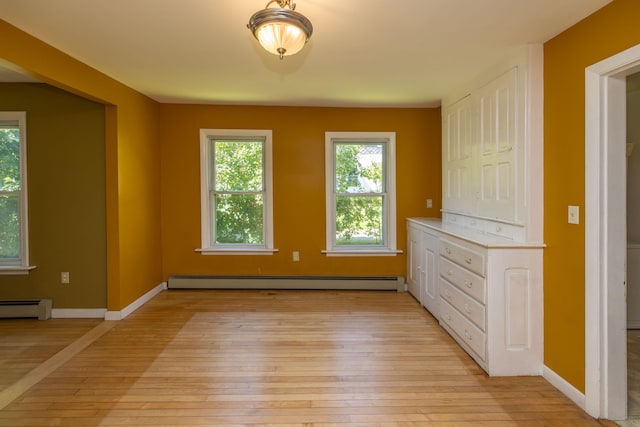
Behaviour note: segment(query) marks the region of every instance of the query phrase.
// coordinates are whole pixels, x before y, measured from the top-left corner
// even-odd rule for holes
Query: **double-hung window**
[[[393,255],[397,253],[396,247],[395,132],[327,132],[325,136],[326,196],[326,255]]]
[[[28,252],[27,204],[26,165],[26,112],[0,112],[0,274],[25,274],[33,267],[29,267]]]
[[[276,251],[273,246],[272,183],[272,133],[268,130],[234,130],[202,129],[201,134],[201,213],[202,247],[198,250],[205,254],[271,254]]]

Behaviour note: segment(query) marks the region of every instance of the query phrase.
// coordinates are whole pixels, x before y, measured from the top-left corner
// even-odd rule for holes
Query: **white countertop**
[[[524,242],[516,241],[503,237],[481,232],[473,229],[457,226],[450,224],[443,223],[440,218],[425,218],[413,217],[406,220],[408,221],[429,228],[442,234],[448,235],[468,241],[475,244],[489,248],[543,248],[546,244],[539,242]]]

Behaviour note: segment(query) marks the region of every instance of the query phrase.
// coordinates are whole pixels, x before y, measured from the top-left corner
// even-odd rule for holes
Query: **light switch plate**
[[[579,213],[579,206],[570,206],[572,205],[568,206],[568,223],[571,224],[579,224],[580,220]]]

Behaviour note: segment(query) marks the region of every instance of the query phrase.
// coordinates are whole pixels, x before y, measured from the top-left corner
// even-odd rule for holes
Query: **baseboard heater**
[[[52,301],[51,299],[24,299],[22,300],[0,300],[0,318],[36,318],[39,320],[46,320],[51,317]]]
[[[400,276],[242,276],[220,275],[174,275],[169,277],[168,284],[168,289],[297,289],[330,290],[387,290],[404,291],[404,277]]]

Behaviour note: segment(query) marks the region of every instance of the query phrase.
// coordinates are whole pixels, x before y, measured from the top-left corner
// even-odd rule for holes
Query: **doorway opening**
[[[626,187],[626,77],[640,71],[640,44],[591,66],[586,69],[586,131],[585,150],[586,248],[585,253],[586,295],[585,341],[586,373],[585,409],[591,416],[618,420],[627,418],[627,362],[626,257],[627,245],[626,191],[619,190]]]

